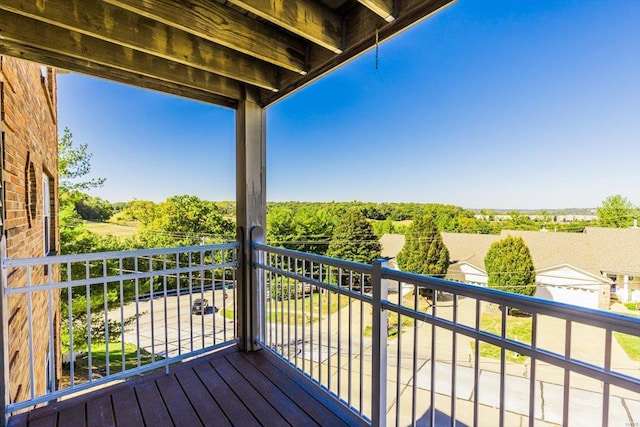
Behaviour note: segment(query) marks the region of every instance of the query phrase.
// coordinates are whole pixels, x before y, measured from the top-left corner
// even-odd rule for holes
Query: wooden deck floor
[[[90,393],[11,417],[9,427],[126,426],[249,426],[303,426],[324,425],[328,426],[365,425],[361,420],[324,393],[307,379],[268,352],[242,353],[234,346],[204,357],[172,367],[168,376],[163,372],[156,372]]]

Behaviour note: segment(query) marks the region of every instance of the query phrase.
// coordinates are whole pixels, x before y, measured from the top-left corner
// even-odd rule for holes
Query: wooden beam
[[[179,2],[168,0],[142,1],[137,0],[105,0],[101,3],[108,3],[192,34],[209,41],[260,59],[300,74],[305,74],[308,70],[306,62],[306,42],[270,26],[262,23],[215,1],[201,0],[187,0]]]
[[[0,55],[10,56],[52,66],[61,69],[75,72],[125,84],[195,100],[234,109],[238,106],[237,100],[216,94],[160,80],[143,75],[91,62],[90,60],[82,60],[44,51],[31,47],[0,40]]]
[[[345,18],[345,25],[347,29],[345,37],[345,48],[343,53],[339,55],[331,55],[326,50],[317,48],[310,50],[309,58],[311,71],[301,78],[292,79],[287,77],[282,79],[280,93],[265,93],[262,102],[265,107],[270,105],[321,77],[329,72],[375,47],[376,29],[378,29],[379,42],[383,42],[387,39],[405,30],[455,2],[457,0],[404,0],[398,3],[398,15],[395,20],[382,26],[380,18],[364,8],[356,8],[352,14]]]
[[[393,15],[393,0],[358,0],[358,2],[367,8],[375,13],[382,18],[389,22],[393,21],[395,18]]]
[[[342,53],[342,24],[340,16],[330,9],[324,6],[319,2],[312,0],[227,0],[231,3],[279,26],[291,32],[307,39],[335,53]]]
[[[240,99],[242,92],[242,85],[236,81],[197,69],[133,50],[38,21],[4,11],[0,11],[0,42],[14,42],[25,46],[29,46],[57,56],[67,57],[79,60],[86,60],[88,64],[99,64],[113,68],[196,89],[236,100]]]
[[[215,44],[207,40],[202,40],[193,35],[166,25],[101,2],[81,0],[48,0],[44,7],[40,7],[34,2],[24,2],[20,0],[3,0],[0,4],[0,9],[58,26],[103,40],[226,77],[231,78],[263,88],[277,91],[277,72],[275,66]]]

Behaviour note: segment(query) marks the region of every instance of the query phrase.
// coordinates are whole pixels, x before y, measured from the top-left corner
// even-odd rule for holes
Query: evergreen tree
[[[499,290],[531,296],[535,295],[536,289],[536,277],[535,270],[530,252],[528,248],[521,237],[517,237],[507,236],[506,238],[492,244],[488,251],[484,261],[486,270],[488,275],[488,283],[489,287]]]
[[[398,266],[404,271],[443,278],[447,271],[449,263],[449,252],[444,244],[440,233],[435,223],[430,215],[423,215],[415,218],[405,234],[405,243],[402,250],[397,256]]]
[[[333,231],[332,238],[327,251],[327,256],[363,263],[370,263],[375,259],[381,257],[381,246],[374,232],[371,224],[360,211],[355,209],[348,211],[340,217]]]
[[[633,222],[633,218],[638,216],[638,212],[627,198],[620,195],[615,195],[609,197],[603,201],[601,206],[597,208],[598,221],[600,226],[607,227],[623,228],[631,226]]]

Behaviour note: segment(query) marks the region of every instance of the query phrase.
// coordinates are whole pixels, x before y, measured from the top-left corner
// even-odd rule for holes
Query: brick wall
[[[59,238],[57,190],[58,185],[57,168],[57,133],[56,79],[55,70],[22,60],[0,56],[0,93],[2,144],[3,230],[6,240],[8,258],[36,257],[45,256],[43,202],[50,206],[51,237],[48,242],[52,252],[58,252]],[[59,343],[59,322],[60,316],[58,292],[38,292],[33,294],[31,302],[32,307],[33,355],[29,347],[28,302],[26,295],[8,297],[10,396],[13,402],[30,397],[30,358],[33,356],[35,396],[45,392],[45,365],[50,342],[50,334],[54,335],[55,359],[56,378],[60,376]],[[31,269],[32,283],[45,283],[51,275],[57,275],[59,271],[40,268]],[[9,287],[23,286],[26,282],[26,271],[8,272],[7,281]],[[43,195],[44,179],[49,182],[49,196]],[[54,320],[52,329],[50,325],[50,315]],[[49,309],[51,299],[53,303],[53,309]]]

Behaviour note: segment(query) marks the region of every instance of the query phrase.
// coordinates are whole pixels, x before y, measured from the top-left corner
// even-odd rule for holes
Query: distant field
[[[132,235],[136,232],[137,228],[136,227],[119,225],[117,224],[108,223],[92,222],[86,221],[85,225],[88,230],[95,233],[103,235],[112,235],[116,237],[122,238],[126,238]]]

